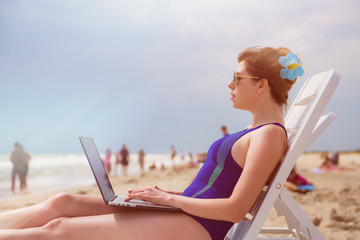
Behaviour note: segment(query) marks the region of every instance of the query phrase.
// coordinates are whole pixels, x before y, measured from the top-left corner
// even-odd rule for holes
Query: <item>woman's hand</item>
[[[146,187],[134,189],[135,190],[130,190],[128,196],[130,198],[125,199],[125,201],[129,201],[132,199],[140,199],[142,200],[151,202],[155,204],[161,205],[165,205],[169,206],[169,200],[172,195],[174,195],[170,192],[167,192],[155,186],[156,187]]]

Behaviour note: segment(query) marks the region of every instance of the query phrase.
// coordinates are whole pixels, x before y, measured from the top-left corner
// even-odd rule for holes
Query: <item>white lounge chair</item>
[[[286,189],[283,187],[286,180],[299,157],[314,141],[336,118],[335,114],[331,113],[321,116],[327,104],[336,88],[340,78],[339,72],[334,69],[316,75],[308,79],[305,83],[288,112],[285,120],[285,124],[288,134],[289,148],[281,164],[269,186],[265,186],[262,192],[246,218],[232,227],[228,233],[225,239],[238,240],[271,239],[297,239],[326,240]],[[285,216],[288,228],[262,228],[265,221],[272,207],[276,209],[278,216]],[[262,237],[258,235],[262,233]]]

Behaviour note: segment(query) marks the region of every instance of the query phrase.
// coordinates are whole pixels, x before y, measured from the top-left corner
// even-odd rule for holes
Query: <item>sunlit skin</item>
[[[258,87],[258,83],[257,81],[250,78],[241,77],[237,77],[237,82],[236,87],[232,80],[228,85],[228,86],[231,90],[230,94],[233,105],[233,107],[239,109],[244,110],[248,110],[252,108],[257,95]],[[236,70],[237,74],[245,76],[249,76],[249,74],[246,70],[245,62],[241,62],[238,66]]]
[[[151,239],[190,239],[211,240],[210,235],[199,223],[185,213],[172,213],[148,211],[132,211],[106,206],[101,198],[68,194],[58,194],[43,203],[30,207],[0,214],[0,232],[0,240],[10,239],[15,240],[25,239],[29,240],[56,239]],[[236,162],[244,169],[241,176],[235,186],[232,194],[229,198],[207,199],[198,199],[182,196],[177,193],[163,190],[156,187],[146,187],[129,190],[129,198],[138,198],[158,204],[180,208],[187,213],[205,218],[237,222],[242,220],[256,199],[272,172],[287,149],[287,139],[282,128],[275,125],[267,125],[245,135],[232,146],[231,153]],[[236,86],[231,81],[228,85],[230,90],[231,100],[234,108],[249,111],[253,116],[251,127],[274,122],[284,124],[283,116],[280,105],[271,98],[269,85],[266,79],[255,80],[247,78],[240,78]],[[236,70],[243,75],[248,75],[245,64],[241,61]]]

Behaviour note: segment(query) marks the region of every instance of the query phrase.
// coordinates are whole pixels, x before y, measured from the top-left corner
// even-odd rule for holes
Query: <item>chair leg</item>
[[[308,217],[286,189],[282,189],[279,198],[275,201],[274,207],[277,211],[278,216],[285,216],[289,229],[295,229],[297,233],[299,239],[324,240],[325,239],[318,229]]]

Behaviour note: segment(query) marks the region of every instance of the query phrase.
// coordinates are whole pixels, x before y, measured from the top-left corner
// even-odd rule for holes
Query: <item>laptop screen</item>
[[[94,142],[92,138],[84,137],[80,137],[80,141],[84,150],[90,165],[93,173],[96,179],[98,185],[100,189],[102,195],[105,201],[106,202],[110,201],[115,195],[115,194],[111,185],[107,174],[104,167],[101,159]]]

